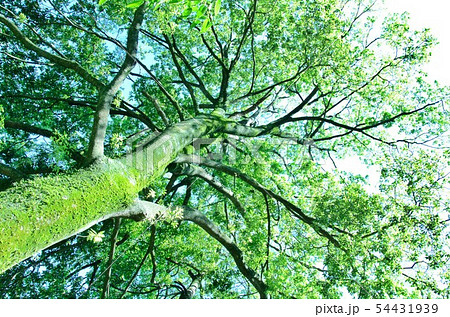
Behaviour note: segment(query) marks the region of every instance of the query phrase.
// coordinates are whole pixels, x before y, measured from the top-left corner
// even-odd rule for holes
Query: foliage
[[[357,298],[450,298],[448,168],[448,88],[430,81],[422,70],[436,41],[429,30],[412,30],[408,25],[408,14],[396,14],[380,19],[375,1],[307,0],[232,0],[122,1],[8,0],[0,6],[0,118],[0,235],[0,264],[14,247],[19,260],[31,249],[36,254],[0,275],[0,296],[7,298],[101,298],[113,249],[109,298],[172,298],[186,296],[188,287],[199,278],[201,285],[194,298],[339,298],[347,295]],[[138,47],[133,66],[109,102],[104,155],[116,159],[164,134],[172,135],[174,144],[192,144],[183,149],[184,156],[161,147],[153,158],[164,163],[154,178],[111,159],[85,169],[83,157],[87,155],[102,95],[125,67],[133,38],[131,28],[141,11],[145,13],[137,38]],[[81,233],[82,225],[121,208],[127,208],[137,197],[170,207],[167,213],[150,222],[122,219],[117,235],[112,221],[106,220]],[[379,171],[370,175],[345,171],[345,160],[356,158]],[[67,64],[27,47],[24,39],[12,31],[12,22],[28,40],[49,53],[73,62]],[[199,211],[210,223],[188,219],[185,206]],[[29,228],[17,228],[16,217],[28,218]],[[195,131],[185,129],[184,122],[195,117]],[[58,223],[59,216],[72,216],[70,223]],[[192,139],[196,130],[204,139]],[[68,226],[74,236],[63,235]]]

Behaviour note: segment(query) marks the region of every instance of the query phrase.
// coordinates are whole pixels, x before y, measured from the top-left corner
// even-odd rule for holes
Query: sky
[[[435,79],[444,85],[450,85],[450,19],[449,15],[450,11],[450,2],[447,0],[384,0],[384,6],[391,12],[402,12],[406,11],[410,13],[410,26],[415,29],[430,28],[433,35],[437,38],[440,43],[434,48],[430,63],[424,68],[429,74],[430,79]]]

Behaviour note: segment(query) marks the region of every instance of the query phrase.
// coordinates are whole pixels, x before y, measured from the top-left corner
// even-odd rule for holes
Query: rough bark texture
[[[97,223],[111,217],[132,204],[141,189],[149,185],[154,179],[162,176],[167,165],[171,163],[180,152],[195,139],[221,127],[223,122],[220,118],[212,116],[201,116],[185,121],[171,127],[159,135],[144,143],[133,152],[119,161],[106,159],[90,167],[72,174],[56,175],[21,181],[11,188],[0,193],[0,273],[45,248],[84,230]]]

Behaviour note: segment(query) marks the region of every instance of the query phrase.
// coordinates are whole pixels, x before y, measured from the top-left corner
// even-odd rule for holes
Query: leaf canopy
[[[110,298],[172,298],[186,295],[196,280],[201,281],[195,298],[253,298],[264,295],[274,298],[339,298],[347,295],[359,298],[450,298],[449,256],[448,145],[448,88],[430,81],[422,70],[436,41],[429,30],[412,30],[408,25],[408,14],[394,14],[380,20],[375,1],[307,0],[251,0],[109,1],[8,0],[0,6],[0,128],[0,187],[4,192],[21,175],[34,178],[61,173],[74,173],[83,166],[79,158],[87,153],[100,98],[123,69],[132,37],[131,26],[140,9],[148,6],[140,28],[135,64],[110,101],[105,140],[105,155],[119,159],[144,136],[157,134],[187,119],[208,113],[224,122],[223,127],[184,152],[202,157],[198,161],[181,156],[168,166],[167,174],[139,193],[139,198],[172,207],[168,217],[152,223],[124,219],[115,238],[113,221],[105,221],[83,233],[56,244],[0,275],[0,295],[4,298],[99,298],[104,290],[104,278],[111,249],[115,250],[109,285]],[[182,221],[181,205],[201,211],[223,234],[223,241],[194,223]],[[374,175],[345,172],[344,161],[355,157],[379,171]],[[240,260],[245,266],[266,288],[261,292],[243,271]],[[42,50],[30,49],[29,40]]]

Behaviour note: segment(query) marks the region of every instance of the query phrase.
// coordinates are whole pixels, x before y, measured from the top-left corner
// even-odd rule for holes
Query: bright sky
[[[384,6],[391,12],[402,12],[406,11],[410,13],[410,25],[415,29],[430,28],[433,35],[437,38],[440,43],[434,48],[430,63],[424,68],[429,74],[430,79],[435,79],[444,85],[450,85],[450,19],[449,15],[450,11],[450,2],[447,0],[384,0]]]

